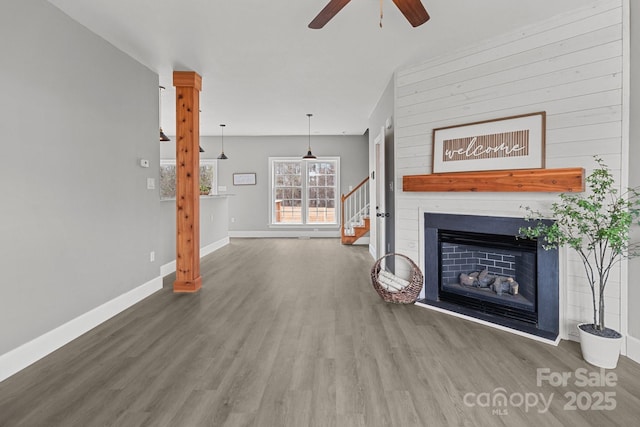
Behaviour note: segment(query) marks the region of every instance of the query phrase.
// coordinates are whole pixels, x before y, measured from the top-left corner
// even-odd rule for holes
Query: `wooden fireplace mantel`
[[[560,168],[558,169],[523,169],[467,172],[441,173],[422,175],[411,175],[403,176],[403,191],[408,192],[584,192],[584,168]]]

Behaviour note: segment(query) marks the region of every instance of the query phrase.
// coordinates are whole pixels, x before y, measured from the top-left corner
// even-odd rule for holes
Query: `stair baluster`
[[[341,218],[342,222],[341,229],[341,242],[344,244],[352,244],[365,234],[369,232],[370,228],[369,211],[370,213],[369,188],[369,177],[367,177],[357,186],[347,194],[341,196]]]

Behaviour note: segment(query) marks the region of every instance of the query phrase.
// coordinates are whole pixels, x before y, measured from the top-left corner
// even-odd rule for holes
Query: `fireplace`
[[[559,330],[559,305],[558,260],[557,250],[545,250],[539,241],[517,238],[519,228],[528,224],[522,218],[425,213],[425,298],[419,302],[446,310],[552,340],[557,338]]]

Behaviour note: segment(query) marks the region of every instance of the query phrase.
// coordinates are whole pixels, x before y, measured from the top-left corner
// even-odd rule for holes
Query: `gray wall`
[[[370,165],[369,176],[375,168],[375,139],[379,134],[381,127],[385,126],[385,143],[389,142],[391,147],[393,147],[394,139],[394,129],[393,120],[395,97],[395,90],[394,78],[392,77],[380,98],[369,119],[369,151]],[[376,231],[375,210],[377,203],[375,200],[375,187],[373,181],[370,186],[372,205],[372,225],[370,246],[372,253],[375,253],[376,239]],[[385,160],[386,178],[388,182],[394,180],[394,158],[392,157],[393,151],[385,153]],[[389,203],[387,209],[383,208],[380,209],[389,211],[392,216],[388,222],[389,228],[395,228],[395,204],[393,198],[387,197]],[[393,251],[395,247],[395,241],[389,242]],[[386,125],[389,119],[392,127],[388,128]],[[395,184],[394,188],[397,188],[399,184]]]
[[[0,72],[0,127],[2,135],[2,154],[0,158],[0,267],[3,291],[0,300],[0,355],[5,353],[106,302],[157,277],[160,265],[149,261],[150,252],[159,248],[159,192],[145,189],[147,177],[158,178],[158,169],[138,167],[138,158],[148,158],[154,166],[158,164],[158,76],[69,18],[44,0],[3,0],[0,4],[0,51],[3,57]]]
[[[639,77],[640,73],[640,3],[630,1],[631,21],[631,81],[630,128],[630,150],[628,159],[630,166],[630,187],[640,187],[640,168],[634,165],[640,157],[640,83]],[[640,302],[640,287],[637,279],[640,275],[640,258],[635,258],[629,262],[629,301]],[[629,304],[629,334],[636,339],[640,339],[640,311],[633,304]],[[640,228],[636,227],[631,239],[640,243]]]
[[[229,234],[258,236],[281,232],[283,228],[275,229],[269,227],[269,157],[300,157],[306,153],[308,136],[224,136],[225,153],[230,159],[219,162],[219,185],[227,186],[227,192],[234,195],[228,197]],[[367,141],[365,136],[312,136],[311,143],[313,153],[319,157],[340,156],[341,174],[340,181],[342,194],[348,193],[350,185],[354,187],[366,177],[368,168]],[[221,150],[220,137],[201,137],[201,146],[205,150],[204,157],[217,157]],[[255,172],[257,176],[257,184],[253,186],[233,186],[232,173]],[[304,230],[300,226],[284,230],[289,231]]]
[[[201,248],[220,241],[228,237],[228,197],[200,197],[200,244]],[[160,203],[160,224],[162,239],[160,243],[160,254],[158,260],[161,266],[176,260],[176,207],[175,200],[165,200]],[[160,143],[160,159],[175,160],[175,135],[168,135],[171,141]],[[200,154],[200,159],[215,159],[219,153],[209,150]]]
[[[200,245],[202,249],[207,246],[220,241],[228,237],[228,229],[227,224],[228,220],[227,207],[228,202],[226,197],[200,197]],[[160,212],[160,226],[162,238],[159,249],[157,261],[161,266],[176,261],[176,212],[175,201],[162,201]],[[201,256],[205,255],[202,250]]]

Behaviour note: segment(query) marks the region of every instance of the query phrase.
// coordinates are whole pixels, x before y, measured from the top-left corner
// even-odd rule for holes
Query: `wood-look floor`
[[[574,378],[577,368],[598,377],[599,370],[582,361],[578,344],[566,341],[555,347],[416,306],[391,305],[381,301],[370,285],[369,270],[373,262],[365,247],[343,247],[336,239],[238,239],[202,260],[203,289],[196,295],[174,295],[169,286],[0,384],[0,426],[16,426],[355,426],[637,426],[640,419],[640,366],[623,357],[614,373],[616,386],[583,386]],[[565,386],[537,385],[537,369],[572,375]],[[517,405],[525,398],[534,404],[533,395],[552,401],[546,413],[542,403],[530,408]],[[595,404],[602,396],[604,407],[616,406],[614,410],[586,410],[587,399]],[[492,405],[491,400],[501,392],[508,398],[507,406]],[[572,411],[570,397],[573,392],[579,400]]]

